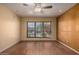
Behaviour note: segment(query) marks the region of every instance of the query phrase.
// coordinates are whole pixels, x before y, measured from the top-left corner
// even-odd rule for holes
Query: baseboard
[[[58,41],[59,43],[70,49],[78,54],[79,54],[79,52],[76,50],[67,45],[60,41]]]
[[[38,42],[43,41],[58,41],[56,40],[21,40],[21,42],[32,42],[30,41],[35,42],[40,41]]]
[[[19,42],[20,41],[18,41],[14,42],[14,43],[9,45],[3,49],[1,51],[0,49],[0,53],[11,47]]]

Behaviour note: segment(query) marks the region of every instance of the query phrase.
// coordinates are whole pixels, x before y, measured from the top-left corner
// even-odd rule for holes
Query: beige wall
[[[20,38],[20,25],[19,27],[20,23],[18,17],[11,11],[6,7],[5,7],[1,5],[0,6],[0,52],[1,52],[11,46],[18,42]]]
[[[56,19],[54,18],[22,18],[21,21],[21,40],[56,40]],[[52,33],[50,38],[27,38],[27,22],[29,21],[51,21],[52,22],[51,27]]]
[[[78,52],[79,50],[79,4],[78,4],[66,12],[61,16],[59,17],[58,22],[58,39],[66,44],[71,47],[77,50]]]

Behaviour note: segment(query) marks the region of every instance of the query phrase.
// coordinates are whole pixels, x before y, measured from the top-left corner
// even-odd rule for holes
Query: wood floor
[[[66,47],[55,41],[54,42],[50,41],[52,42],[48,41],[50,42],[42,41],[44,42],[21,42],[8,49],[1,53],[5,53],[9,55],[75,55],[78,54],[74,52]]]

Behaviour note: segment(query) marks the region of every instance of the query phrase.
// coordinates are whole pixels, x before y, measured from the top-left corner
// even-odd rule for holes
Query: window
[[[35,37],[35,23],[33,22],[28,22],[28,37]]]
[[[50,25],[51,22],[28,22],[27,25],[27,37],[30,38],[39,38],[37,37],[42,38],[50,37],[51,33],[51,25],[50,27],[51,23]]]
[[[50,22],[44,22],[44,29],[43,27],[44,33],[44,37],[50,37],[51,31],[50,26]]]

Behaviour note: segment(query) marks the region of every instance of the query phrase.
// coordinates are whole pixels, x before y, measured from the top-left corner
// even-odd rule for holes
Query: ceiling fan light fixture
[[[42,9],[40,8],[35,8],[34,11],[37,12],[41,12]]]

